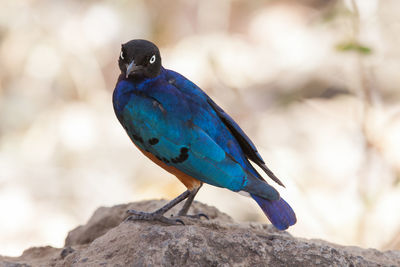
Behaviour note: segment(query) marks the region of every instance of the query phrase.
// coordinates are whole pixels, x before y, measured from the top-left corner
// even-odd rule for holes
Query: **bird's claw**
[[[201,219],[201,217],[203,217],[208,220],[209,220],[209,218],[206,214],[202,213],[197,213],[199,214],[191,215],[185,215],[185,217],[187,217],[197,219]]]
[[[201,217],[203,217],[208,220],[209,220],[209,218],[206,214],[202,213],[194,214],[195,215],[179,214],[178,212],[178,216],[191,218],[194,219],[201,219]]]
[[[208,216],[207,215],[203,213],[200,213],[198,214],[199,218],[203,217],[208,220],[210,220]]]
[[[162,214],[154,212],[152,213],[141,212],[133,210],[127,210],[127,213],[132,214],[132,215],[126,218],[125,221],[133,221],[137,220],[148,221],[158,221],[166,224],[173,225],[179,225],[177,224],[185,225],[185,223],[180,219],[171,219],[167,218]]]

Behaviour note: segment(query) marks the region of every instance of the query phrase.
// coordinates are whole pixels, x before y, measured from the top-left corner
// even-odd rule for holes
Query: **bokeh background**
[[[165,67],[178,71],[199,85],[239,122],[258,147],[268,165],[287,186],[279,189],[297,213],[298,223],[288,231],[295,236],[324,239],[341,244],[400,250],[400,0],[347,0],[258,1],[236,0],[171,1],[167,0],[104,1],[2,0],[0,4],[0,255],[17,255],[30,246],[62,246],[68,230],[86,222],[96,207],[155,198],[172,199],[185,189],[179,181],[144,158],[132,144],[115,117],[110,99],[119,73],[117,62],[121,43],[136,38],[150,39],[160,47]],[[241,195],[205,185],[196,199],[213,205],[240,221],[268,222],[254,201]]]

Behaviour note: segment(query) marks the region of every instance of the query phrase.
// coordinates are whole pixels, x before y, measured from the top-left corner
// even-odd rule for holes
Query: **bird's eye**
[[[152,64],[156,61],[156,55],[154,55],[150,58],[149,63]]]
[[[121,51],[120,56],[120,57],[123,61],[124,58],[124,54],[123,51]]]

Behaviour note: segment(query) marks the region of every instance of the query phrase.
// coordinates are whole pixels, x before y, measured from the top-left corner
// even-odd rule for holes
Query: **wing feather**
[[[204,131],[199,127],[188,120],[182,120],[177,118],[172,114],[168,114],[168,109],[166,108],[167,114],[153,106],[151,98],[137,95],[125,108],[123,119],[127,128],[128,135],[133,139],[138,136],[143,140],[138,146],[160,158],[165,160],[166,164],[171,165],[184,172],[206,183],[236,191],[242,190],[247,182],[247,174],[240,164],[239,164],[230,157],[226,157],[226,152]],[[147,141],[151,139],[158,139],[157,143],[152,145]]]

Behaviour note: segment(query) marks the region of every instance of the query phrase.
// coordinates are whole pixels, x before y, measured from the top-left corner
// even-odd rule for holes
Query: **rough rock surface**
[[[381,252],[375,249],[363,249],[356,247],[340,246],[320,240],[310,240],[292,237],[289,233],[276,231],[272,226],[254,223],[246,224],[235,224],[230,217],[209,206],[196,202],[191,210],[192,213],[203,212],[209,216],[210,220],[203,219],[199,220],[184,218],[186,225],[179,225],[169,226],[153,222],[123,222],[127,215],[125,211],[129,209],[152,211],[163,205],[166,201],[146,201],[116,206],[109,208],[99,208],[86,225],[77,227],[68,234],[64,248],[41,247],[28,249],[19,257],[0,257],[0,266],[14,267],[31,266],[233,266],[390,266],[400,266],[400,251],[391,251]]]

